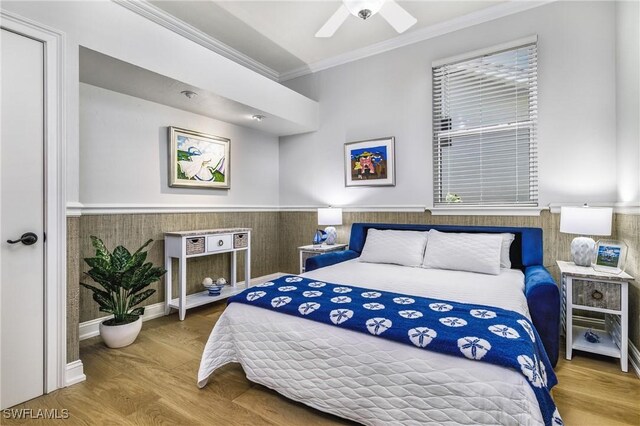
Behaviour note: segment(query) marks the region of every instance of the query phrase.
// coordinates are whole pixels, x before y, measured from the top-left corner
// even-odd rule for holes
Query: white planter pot
[[[99,326],[100,335],[107,346],[111,348],[121,348],[132,344],[136,339],[142,327],[142,318],[140,317],[134,322],[122,325],[105,325],[103,321]]]

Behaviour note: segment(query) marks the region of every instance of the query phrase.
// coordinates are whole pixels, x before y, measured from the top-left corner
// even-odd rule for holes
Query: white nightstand
[[[323,244],[321,245],[309,245],[298,247],[299,252],[300,266],[300,272],[301,274],[305,272],[305,263],[308,258],[327,253],[337,251],[341,251],[346,249],[347,244],[339,244],[329,245]]]
[[[628,372],[628,282],[634,278],[625,272],[618,275],[597,271],[590,267],[576,266],[573,262],[556,261],[562,275],[562,322],[566,337],[566,359],[571,360],[573,350],[579,350],[619,358],[622,371]],[[584,335],[588,328],[574,325],[573,309],[605,313],[604,330],[592,329],[601,338],[599,343],[594,343],[587,341]]]

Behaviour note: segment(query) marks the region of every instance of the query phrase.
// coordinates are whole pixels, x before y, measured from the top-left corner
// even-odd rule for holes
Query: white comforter
[[[370,425],[397,424],[483,424],[534,425],[544,423],[534,394],[524,376],[515,370],[429,351],[364,334],[235,302],[225,310],[214,327],[204,351],[198,375],[198,386],[205,386],[210,375],[218,368],[230,362],[240,362],[249,380],[273,389],[290,398],[329,413]],[[524,279],[521,271],[505,270],[498,276],[459,272],[364,263],[356,259],[303,274],[307,277],[324,281],[454,301],[494,306],[515,311],[529,317],[526,301],[523,293]]]

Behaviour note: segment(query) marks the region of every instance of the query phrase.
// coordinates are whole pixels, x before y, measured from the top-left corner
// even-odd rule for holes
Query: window
[[[433,78],[433,130],[434,206],[457,204],[477,206],[537,206],[538,192],[536,128],[537,116],[537,43],[535,38],[494,49],[490,52],[478,52],[463,59],[455,58],[434,63],[432,70]]]

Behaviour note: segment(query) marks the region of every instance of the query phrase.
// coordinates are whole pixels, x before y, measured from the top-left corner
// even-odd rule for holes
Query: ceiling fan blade
[[[403,33],[417,22],[417,19],[410,14],[402,7],[392,0],[387,0],[378,13],[399,33]]]
[[[315,35],[315,37],[324,38],[331,37],[344,22],[350,13],[343,3],[337,10],[320,29]]]

